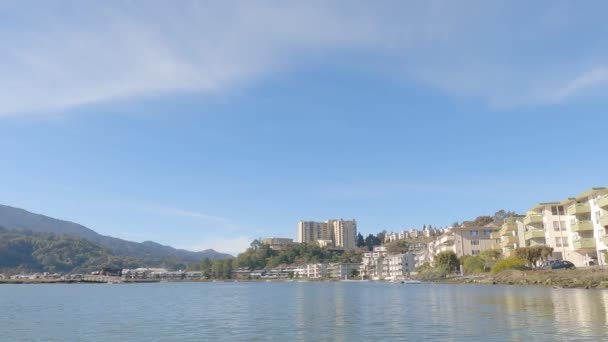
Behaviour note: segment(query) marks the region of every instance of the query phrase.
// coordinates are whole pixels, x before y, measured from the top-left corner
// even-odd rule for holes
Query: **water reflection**
[[[608,291],[556,289],[537,287],[459,285],[409,285],[378,283],[291,283],[168,283],[114,286],[89,285],[75,286],[0,286],[0,340],[38,340],[43,331],[50,341],[92,341],[199,340],[230,341],[238,340],[313,341],[407,340],[474,341],[604,341],[608,335]]]

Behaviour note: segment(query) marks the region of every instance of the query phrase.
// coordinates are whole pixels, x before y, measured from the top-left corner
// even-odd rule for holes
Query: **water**
[[[361,282],[321,283],[176,283],[124,284],[0,285],[0,341],[231,341],[240,340],[263,341],[320,341],[393,340],[408,341],[431,340],[454,341],[605,341],[608,337],[608,291],[579,290],[532,287],[465,285],[409,285]]]

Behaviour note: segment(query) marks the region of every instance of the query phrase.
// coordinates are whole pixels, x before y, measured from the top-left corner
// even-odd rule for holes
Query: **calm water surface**
[[[460,285],[409,285],[378,283],[301,283],[173,283],[97,285],[74,284],[54,285],[0,285],[0,341],[218,341],[250,340],[255,341],[277,340],[338,341],[373,340],[508,341],[606,341],[608,337],[608,291],[553,289],[534,287]]]

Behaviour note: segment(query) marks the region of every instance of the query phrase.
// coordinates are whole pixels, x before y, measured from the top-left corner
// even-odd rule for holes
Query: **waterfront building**
[[[500,249],[503,255],[508,257],[514,255],[514,251],[516,248],[525,246],[525,241],[524,237],[525,233],[523,220],[525,216],[513,216],[505,219],[500,227],[498,231],[491,233],[490,238],[495,241],[492,241],[491,249]]]
[[[608,264],[604,254],[608,249],[608,188],[604,187],[593,188],[574,197],[557,202],[548,202],[540,203],[529,209],[523,220],[525,232],[524,238],[526,246],[546,245],[553,248],[552,259],[572,261],[577,267]]]
[[[357,263],[330,263],[327,267],[327,274],[329,278],[336,279],[347,279],[355,270],[358,274],[361,265]]]
[[[309,264],[294,268],[293,272],[295,277],[298,278],[319,279],[323,278],[327,276],[327,263],[316,263],[314,264]]]
[[[493,225],[487,225],[480,227],[462,227],[453,229],[452,231],[454,235],[454,251],[459,258],[465,255],[479,255],[482,251],[492,249],[493,245],[495,242],[492,237],[491,234],[499,229]]]
[[[479,227],[460,227],[451,229],[427,245],[427,249],[430,255],[431,264],[434,260],[434,257],[443,252],[452,251],[459,257],[466,255],[479,255],[482,251],[497,248],[497,244],[501,243],[498,227],[492,224]],[[518,241],[513,234],[513,238],[506,238],[504,243]]]
[[[364,253],[362,260],[360,272],[362,277],[374,280],[390,280],[401,279],[408,275],[409,273],[414,272],[416,263],[416,255],[412,253],[389,254],[386,247],[381,246],[379,247],[375,247],[373,251]]]
[[[300,221],[298,224],[298,241],[302,243],[317,243],[325,245],[330,245],[326,242],[331,240],[331,245],[335,247],[347,249],[354,249],[356,245],[357,225],[355,220],[345,220],[341,219],[337,220],[332,219],[324,222],[306,221]]]

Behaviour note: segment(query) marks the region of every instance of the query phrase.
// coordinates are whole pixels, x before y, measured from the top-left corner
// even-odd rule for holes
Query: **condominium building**
[[[416,261],[416,254],[412,253],[389,254],[386,248],[382,246],[380,247],[375,247],[373,251],[364,253],[361,265],[361,276],[366,278],[376,280],[393,280],[402,278],[411,272],[414,272]]]
[[[327,274],[329,278],[336,279],[348,279],[353,272],[358,273],[361,265],[357,263],[330,263],[327,268]]]
[[[306,221],[300,221],[298,224],[298,241],[302,243],[319,243],[320,240],[323,245],[328,245],[327,241],[331,241],[333,246],[348,249],[352,249],[356,247],[357,224],[355,220],[340,220],[329,220],[324,222]]]
[[[318,279],[323,278],[327,276],[327,264],[323,263],[318,263],[314,264],[309,264],[298,267],[294,269],[294,276],[297,278],[301,278]]]
[[[495,239],[492,238],[491,234],[498,231],[498,227],[491,225],[479,227],[462,227],[451,229],[454,235],[453,244],[453,250],[459,258],[465,255],[479,255],[481,251],[492,249]]]
[[[529,210],[524,218],[525,232],[525,241],[527,246],[546,245],[553,248],[553,258],[572,261],[577,266],[602,265],[608,264],[608,260],[605,259],[605,253],[608,249],[608,187],[601,188],[593,188],[575,197],[569,198],[560,202],[552,202],[540,203]]]
[[[494,232],[490,236],[492,242],[491,249],[500,249],[505,256],[513,256],[515,248],[521,247],[525,246],[525,240],[524,236],[525,232],[523,220],[525,216],[513,216],[505,219],[499,230]]]

